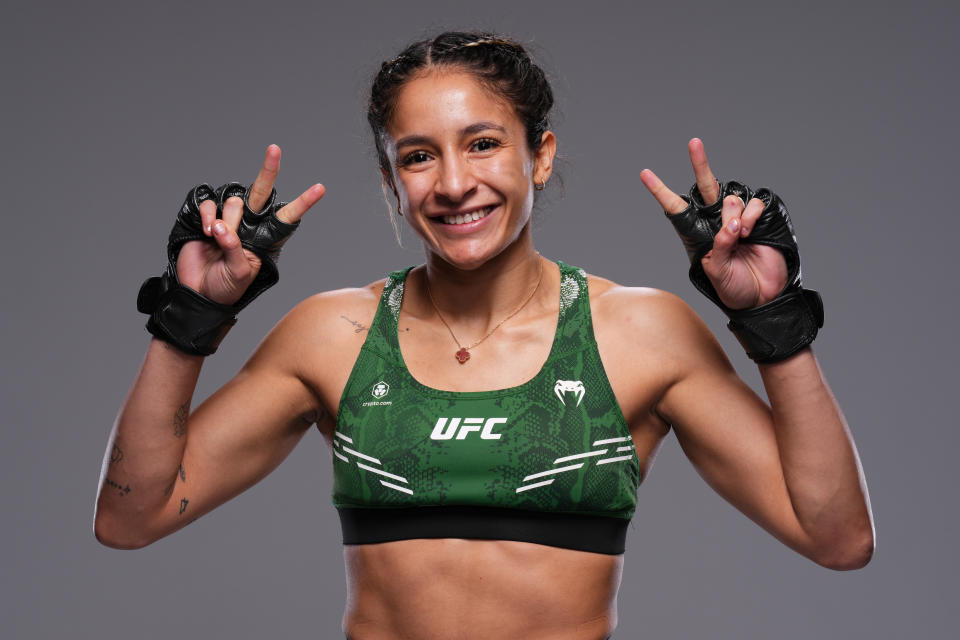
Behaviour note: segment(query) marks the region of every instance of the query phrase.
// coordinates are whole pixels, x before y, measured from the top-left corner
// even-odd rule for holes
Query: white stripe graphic
[[[404,483],[408,483],[406,479],[400,476],[392,474],[377,468],[371,467],[362,463],[358,462],[357,465],[361,468],[390,478]]]
[[[338,431],[335,431],[335,436],[340,438],[352,444],[353,440],[349,437],[345,435]]]
[[[555,474],[562,472],[581,468],[585,464],[581,462],[581,463],[564,467],[558,468],[536,473],[527,476],[523,479],[523,483],[537,478]]]
[[[554,479],[550,479],[545,481],[544,481],[525,486],[520,487],[516,489],[516,493],[519,493],[531,489],[537,488],[543,486],[548,485],[554,482]]]
[[[626,445],[628,446],[617,447],[616,451],[619,452],[627,451],[631,451],[635,449],[633,445]]]
[[[593,443],[593,446],[599,446],[619,442],[623,442],[631,440],[630,436],[626,436],[624,437],[613,438],[603,439],[599,440]]]
[[[593,451],[585,453],[576,454],[558,458],[554,462],[554,464],[557,464],[568,461],[587,457],[591,457],[601,455],[607,453],[607,449],[602,449],[604,450]]]
[[[380,481],[382,485],[411,495],[413,495],[413,491],[407,488],[392,484],[381,479]]]
[[[376,458],[356,451],[348,447],[342,446],[343,450],[347,452],[374,463],[377,464],[381,464],[380,460]]]
[[[345,462],[349,463],[349,459],[338,452],[338,451],[334,450],[333,452],[335,456]]]
[[[598,465],[603,464],[621,461],[631,460],[632,455],[625,455],[627,456],[622,456],[602,459],[598,460],[596,464]]]

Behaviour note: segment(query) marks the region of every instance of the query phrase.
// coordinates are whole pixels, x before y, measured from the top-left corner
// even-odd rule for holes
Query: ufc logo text
[[[456,440],[463,440],[472,432],[480,432],[481,439],[495,440],[501,438],[502,434],[492,432],[495,426],[507,423],[507,418],[489,418],[485,420],[481,418],[446,418],[440,417],[437,422],[431,434],[431,439],[438,440],[449,440],[456,434]]]

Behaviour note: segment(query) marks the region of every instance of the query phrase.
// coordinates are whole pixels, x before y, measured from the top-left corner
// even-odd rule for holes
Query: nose
[[[472,167],[467,160],[457,155],[447,155],[442,162],[435,186],[435,191],[438,196],[452,202],[460,202],[473,193],[477,187],[477,180]]]

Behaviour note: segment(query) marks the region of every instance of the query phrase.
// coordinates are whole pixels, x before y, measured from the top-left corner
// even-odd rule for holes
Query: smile
[[[494,207],[490,206],[465,214],[445,215],[441,218],[444,223],[450,225],[461,225],[479,220],[485,217],[491,212]]]

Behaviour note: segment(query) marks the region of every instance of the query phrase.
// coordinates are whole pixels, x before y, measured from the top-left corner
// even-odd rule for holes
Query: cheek
[[[478,167],[477,178],[502,191],[515,195],[521,192],[525,192],[531,184],[531,177],[534,163],[521,161],[516,158],[505,158],[501,160],[495,160]]]
[[[418,202],[422,201],[426,190],[426,182],[422,176],[414,175],[407,175],[402,179],[398,177],[396,181],[398,198],[405,204],[407,208],[414,207]]]

